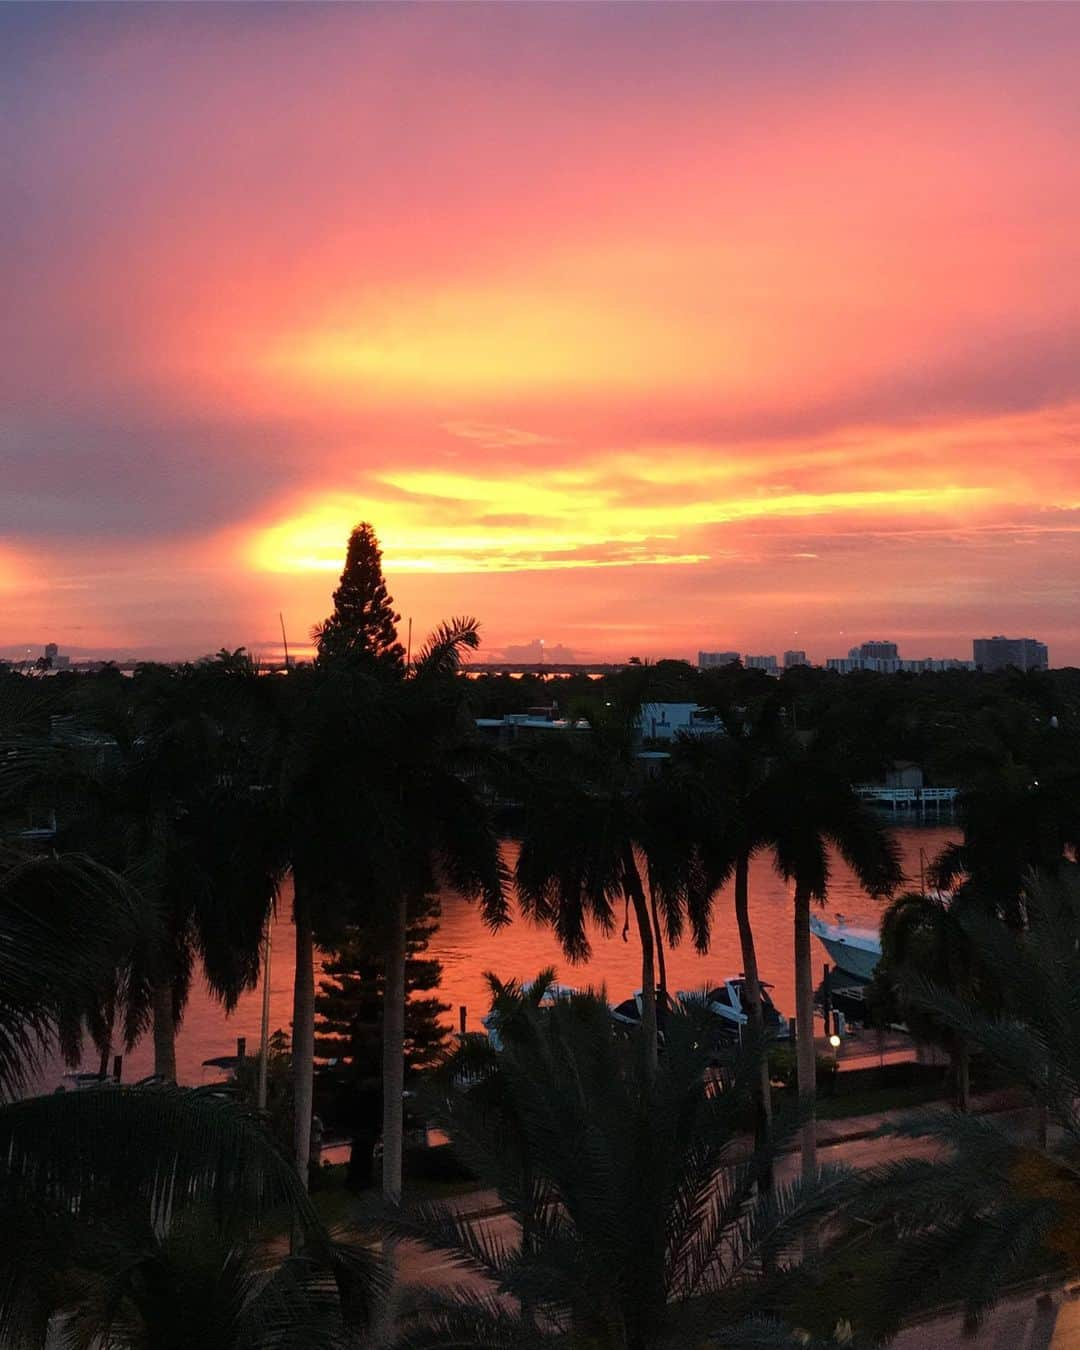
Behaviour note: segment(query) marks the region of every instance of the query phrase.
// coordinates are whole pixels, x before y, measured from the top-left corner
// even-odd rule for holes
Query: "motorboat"
[[[740,975],[728,978],[716,985],[697,991],[680,992],[678,998],[685,1005],[703,1006],[724,1024],[724,1030],[737,1038],[750,1021],[746,1003],[745,978]],[[766,1034],[779,1039],[790,1035],[789,1022],[775,1006],[769,993],[773,985],[762,982],[760,986],[763,1018]]]
[[[629,1028],[640,1028],[642,1017],[642,991],[637,989],[631,997],[612,1007],[611,1014],[614,1021],[621,1026]],[[659,988],[656,994],[658,1021],[662,1019],[663,1014]],[[672,1012],[678,1011],[677,1006],[669,995],[667,1001],[667,1008]]]
[[[819,915],[810,915],[810,930],[823,945],[837,968],[866,981],[871,980],[882,955],[880,933],[874,929],[848,925],[843,916],[838,914],[835,922],[830,922]]]
[[[532,999],[531,994],[536,982],[530,982],[521,986],[520,994],[524,1002],[533,1004],[540,1009],[550,1009],[559,1001],[568,999],[580,992],[574,987],[557,983],[548,984],[538,999]],[[499,1033],[499,1013],[494,1007],[488,1014],[481,1019],[493,1048],[497,1051],[502,1049],[502,1042]]]
[[[98,1072],[80,1071],[64,1073],[60,1086],[55,1090],[59,1092],[68,1091],[82,1092],[104,1086],[112,1086],[114,1080],[108,1075],[103,1075]]]

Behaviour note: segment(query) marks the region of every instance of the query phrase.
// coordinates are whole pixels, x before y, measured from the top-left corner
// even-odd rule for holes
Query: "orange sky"
[[[3,295],[0,311],[0,651],[54,639],[71,648],[193,655],[227,644],[274,651],[279,608],[297,642],[326,610],[350,523],[369,517],[383,538],[391,590],[421,630],[450,611],[478,614],[491,653],[541,637],[589,656],[694,654],[699,647],[835,655],[865,637],[893,637],[906,655],[970,655],[970,637],[1003,630],[1048,640],[1054,664],[1080,663],[1075,581],[1080,571],[1080,105],[1074,93],[1080,10],[1070,6],[411,5],[375,6],[3,6],[0,16]]]

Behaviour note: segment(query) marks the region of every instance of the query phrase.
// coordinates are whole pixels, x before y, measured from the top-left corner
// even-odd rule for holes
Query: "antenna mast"
[[[279,610],[279,620],[283,641],[285,668],[287,672],[290,667],[290,661],[287,640],[283,618],[283,614]]]

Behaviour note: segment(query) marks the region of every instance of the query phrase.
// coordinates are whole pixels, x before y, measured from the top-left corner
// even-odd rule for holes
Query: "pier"
[[[893,812],[919,813],[953,812],[960,790],[954,787],[897,787],[868,784],[855,786],[857,796],[871,804]]]

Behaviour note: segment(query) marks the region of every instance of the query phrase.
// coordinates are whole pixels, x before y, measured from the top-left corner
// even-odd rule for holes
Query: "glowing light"
[[[467,474],[424,469],[373,474],[370,494],[304,502],[255,534],[247,549],[250,564],[261,571],[334,571],[340,567],[345,538],[357,519],[377,518],[387,566],[392,570],[452,573],[650,565],[682,565],[707,560],[717,545],[703,547],[703,529],[759,520],[824,516],[834,519],[870,517],[879,512],[920,517],[938,513],[963,514],[987,498],[987,488],[949,484],[851,490],[738,493],[697,453],[668,454],[662,485],[675,494],[659,493],[654,455],[638,461],[623,457],[616,473],[609,462],[596,461],[571,468],[554,467],[526,475]],[[635,473],[637,461],[649,468],[648,477]]]

